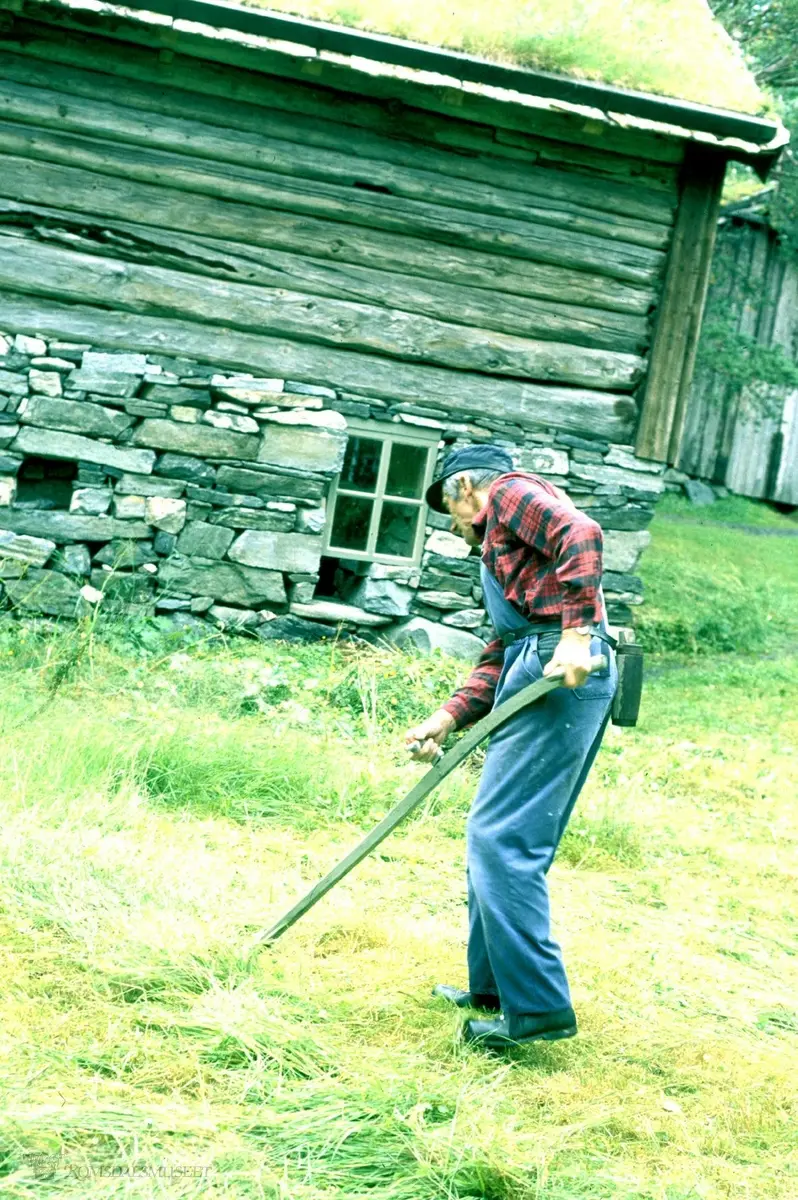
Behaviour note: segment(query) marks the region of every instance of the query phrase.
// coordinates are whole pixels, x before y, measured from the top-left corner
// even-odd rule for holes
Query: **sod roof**
[[[767,101],[746,65],[741,51],[712,14],[705,0],[478,0],[455,6],[453,0],[248,0],[259,7],[474,54],[496,61],[530,67],[753,114],[766,112]]]

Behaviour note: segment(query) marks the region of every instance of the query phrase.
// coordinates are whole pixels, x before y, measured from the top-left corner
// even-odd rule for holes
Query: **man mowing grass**
[[[498,448],[481,445],[452,451],[426,494],[431,508],[452,515],[452,529],[473,546],[481,546],[481,573],[485,604],[496,633],[465,684],[445,705],[407,735],[407,743],[421,743],[414,757],[428,763],[451,732],[469,725],[540,677],[561,670],[564,685],[510,719],[492,738],[467,827],[467,869],[469,916],[468,991],[441,984],[433,992],[459,1007],[483,1009],[496,1014],[492,1020],[466,1020],[463,1033],[466,1041],[490,1049],[573,1036],[577,1026],[560,949],[551,936],[546,876],[578,796],[601,743],[617,681],[613,650],[598,634],[607,633],[602,594],[602,533],[598,524],[577,509],[561,490],[533,475],[514,471],[510,455]],[[603,653],[609,657],[610,668],[590,674],[590,656]]]

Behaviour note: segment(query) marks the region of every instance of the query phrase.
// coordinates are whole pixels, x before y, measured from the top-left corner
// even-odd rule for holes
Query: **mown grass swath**
[[[492,1060],[457,1044],[458,1017],[428,995],[435,981],[462,982],[466,924],[463,825],[480,764],[475,760],[277,944],[252,958],[244,954],[253,933],[292,905],[418,777],[401,752],[402,729],[446,695],[461,669],[450,661],[413,659],[384,648],[260,646],[246,641],[191,644],[150,623],[97,627],[89,656],[79,628],[0,624],[0,675],[3,685],[0,850],[0,1192],[12,1200],[178,1196],[323,1200],[345,1196],[395,1200],[738,1200],[793,1200],[796,1193],[796,988],[796,734],[793,619],[798,591],[790,537],[761,536],[732,527],[761,521],[761,510],[736,502],[703,515],[671,503],[657,520],[647,567],[651,603],[643,627],[655,646],[639,729],[611,731],[552,872],[555,912],[571,969],[582,1034],[573,1041]],[[744,614],[767,599],[758,642]],[[767,520],[786,533],[795,523],[772,514]]]

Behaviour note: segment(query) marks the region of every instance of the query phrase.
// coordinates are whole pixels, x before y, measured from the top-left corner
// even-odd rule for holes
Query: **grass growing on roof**
[[[500,6],[478,3],[458,7],[440,0],[368,0],[263,0],[262,7],[461,51],[497,60],[746,112],[762,112],[765,101],[739,50],[702,0],[564,0],[560,3],[531,3],[527,0],[505,0]]]
[[[638,730],[611,730],[551,875],[559,934],[565,945],[581,1027],[579,1039],[493,1060],[456,1044],[457,1016],[428,994],[435,981],[462,982],[466,925],[463,824],[477,776],[473,762],[275,946],[249,958],[243,949],[356,842],[418,776],[398,746],[404,725],[439,702],[462,669],[444,659],[418,660],[389,651],[248,644],[172,645],[163,630],[129,623],[99,632],[89,657],[77,632],[0,624],[0,796],[0,1193],[4,1200],[146,1200],[216,1196],[240,1200],[644,1200],[795,1200],[798,1172],[797,754],[794,648],[765,661],[747,641],[716,657],[663,655],[653,661]],[[708,525],[663,520],[650,587],[653,607],[671,612],[673,571],[699,558],[709,579],[729,565],[703,541]],[[726,527],[721,531],[741,561],[773,541]],[[791,588],[789,562],[775,558],[774,582]],[[53,697],[49,682],[66,661],[72,670]],[[701,516],[744,520],[733,505]]]

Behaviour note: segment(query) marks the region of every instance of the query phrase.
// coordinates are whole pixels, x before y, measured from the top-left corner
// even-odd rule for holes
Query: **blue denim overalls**
[[[617,681],[614,656],[606,643],[594,638],[590,652],[609,656],[610,670],[591,675],[581,689],[557,689],[510,720],[491,738],[483,772],[467,825],[469,924],[468,964],[470,992],[498,996],[512,1033],[513,1017],[569,1008],[570,994],[560,949],[551,936],[547,873],[575,803],[601,743]],[[553,634],[531,634],[508,645],[495,697],[494,708],[540,677],[560,636],[556,625]],[[505,597],[501,586],[482,564],[482,582],[486,607],[498,636],[528,625]]]

